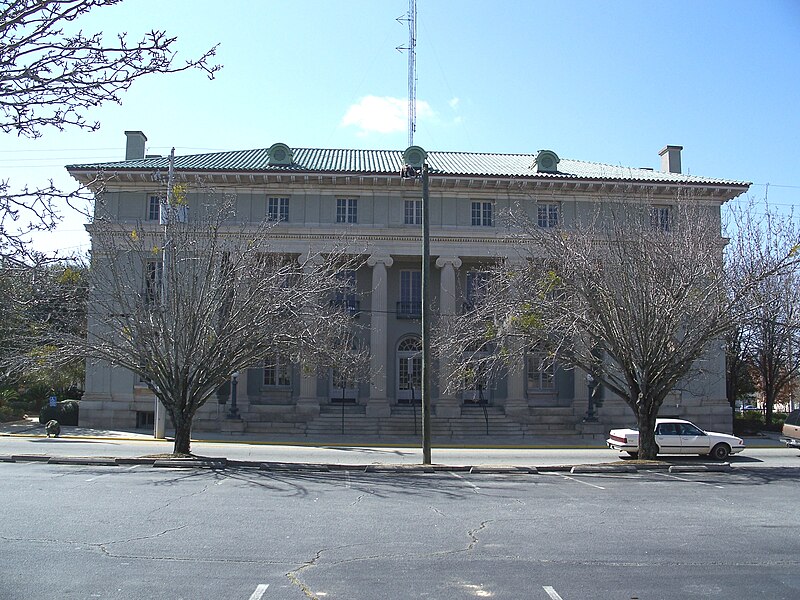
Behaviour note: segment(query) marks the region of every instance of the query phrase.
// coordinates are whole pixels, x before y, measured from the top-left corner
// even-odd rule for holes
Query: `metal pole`
[[[430,421],[431,367],[430,336],[430,243],[429,220],[429,181],[427,160],[422,167],[422,231],[423,242],[422,257],[422,308],[421,312],[422,344],[422,377],[421,392],[422,414],[422,440],[423,464],[431,464],[431,425]]]
[[[169,227],[172,215],[172,197],[174,182],[174,169],[175,149],[172,147],[169,159],[166,198],[162,207],[164,213],[159,215],[160,221],[164,226],[164,238],[162,252],[161,297],[162,309],[166,311],[171,310],[169,306],[169,298],[168,281],[170,265],[169,251],[171,244],[169,233]],[[166,412],[160,400],[156,396],[154,411],[154,439],[165,439]]]
[[[231,402],[230,409],[229,413],[227,417],[230,419],[239,419],[239,413],[237,403],[237,392],[238,380],[239,372],[233,372],[231,376]]]

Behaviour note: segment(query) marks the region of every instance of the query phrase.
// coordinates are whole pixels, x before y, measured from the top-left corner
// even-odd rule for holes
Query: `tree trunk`
[[[639,433],[639,459],[649,460],[653,460],[657,459],[658,449],[655,438],[655,428],[656,414],[651,414],[647,410],[637,413],[637,421]]]
[[[174,420],[175,430],[175,434],[173,454],[178,455],[186,455],[190,454],[191,419],[185,419],[180,417]]]

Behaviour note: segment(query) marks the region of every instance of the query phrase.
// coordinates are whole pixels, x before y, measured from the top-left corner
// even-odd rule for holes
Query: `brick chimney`
[[[125,131],[126,139],[126,147],[125,160],[135,160],[145,158],[145,143],[147,139],[143,132],[139,131]]]
[[[683,146],[667,145],[658,153],[661,157],[661,171],[671,173],[681,173],[681,153]]]

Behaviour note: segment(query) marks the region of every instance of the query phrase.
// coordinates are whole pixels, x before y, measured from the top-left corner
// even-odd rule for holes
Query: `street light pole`
[[[431,362],[430,339],[430,306],[431,302],[430,285],[430,242],[429,219],[429,178],[427,161],[424,161],[422,167],[422,235],[423,239],[422,262],[422,298],[421,314],[422,342],[422,382],[421,387],[423,464],[427,465],[431,464],[431,406]]]
[[[168,165],[168,175],[165,202],[160,206],[159,215],[160,224],[164,225],[164,238],[162,252],[161,283],[161,296],[162,310],[169,311],[165,316],[169,319],[175,318],[169,305],[171,300],[169,296],[172,291],[168,288],[170,274],[172,266],[170,258],[171,242],[170,238],[173,208],[172,203],[173,198],[175,150],[173,146],[170,153]],[[154,439],[165,439],[166,411],[157,396],[154,401]]]
[[[401,172],[401,177],[418,177],[421,168],[422,188],[422,237],[421,302],[422,370],[421,387],[422,435],[423,464],[431,465],[431,379],[430,319],[431,302],[430,279],[430,242],[429,219],[429,174],[426,151],[418,146],[409,146],[403,153],[405,164]]]

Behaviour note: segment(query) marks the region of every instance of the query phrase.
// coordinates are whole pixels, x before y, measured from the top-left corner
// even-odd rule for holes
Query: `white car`
[[[723,460],[730,455],[743,451],[745,447],[744,441],[740,438],[727,434],[705,431],[688,421],[680,419],[666,419],[658,418],[656,422],[655,436],[659,454],[689,454],[708,455],[718,460]],[[611,429],[607,444],[609,448],[626,452],[635,459],[638,455],[638,440],[639,432],[635,429]]]

